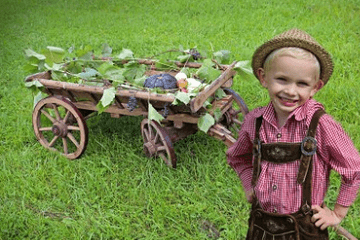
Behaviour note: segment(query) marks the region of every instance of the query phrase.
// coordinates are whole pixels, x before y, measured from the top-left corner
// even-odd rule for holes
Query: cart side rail
[[[63,90],[71,92],[83,92],[91,94],[102,95],[103,93],[108,87],[90,86],[81,84],[71,83],[39,78],[33,78],[30,80],[38,80],[46,88],[50,90]],[[172,102],[175,100],[175,96],[168,94],[161,94],[153,93],[148,91],[136,90],[128,90],[118,89],[115,94],[115,96],[128,97],[133,97],[148,100],[167,102]]]
[[[216,90],[226,83],[229,80],[237,73],[233,69],[236,63],[236,61],[235,61],[214,81],[202,91],[194,98],[190,101],[190,108],[193,113],[197,112],[203,105],[208,98],[209,97],[216,92]]]

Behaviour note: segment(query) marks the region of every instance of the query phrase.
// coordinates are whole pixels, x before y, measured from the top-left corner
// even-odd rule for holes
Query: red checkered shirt
[[[360,157],[358,152],[350,139],[339,124],[334,121],[330,115],[326,114],[320,118],[315,137],[318,143],[317,147],[317,151],[313,158],[312,193],[312,205],[318,205],[322,204],[328,187],[329,181],[330,170],[333,169],[341,175],[342,181],[339,194],[338,193],[337,203],[344,206],[350,206],[356,198],[357,192],[360,185]],[[262,115],[263,117],[262,125],[260,129],[260,138],[264,143],[283,142],[301,142],[306,135],[310,122],[315,111],[324,107],[313,99],[310,99],[303,105],[292,112],[283,127],[279,128],[278,127],[274,109],[271,103],[265,107],[255,109],[246,115],[236,143],[227,150],[227,160],[230,166],[236,171],[242,182],[245,191],[250,191],[252,187],[251,184],[253,165],[252,167],[252,146],[255,135],[255,119]],[[262,207],[265,211],[286,214],[296,212],[299,208],[301,203],[302,189],[301,185],[297,183],[297,175],[299,167],[299,160],[288,163],[277,164],[266,161],[261,161],[261,172],[257,184],[254,188],[255,193]]]

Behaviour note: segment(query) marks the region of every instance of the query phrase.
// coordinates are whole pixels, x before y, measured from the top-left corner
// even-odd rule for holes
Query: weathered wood
[[[124,108],[118,96],[115,96],[115,102],[116,106],[120,108]]]
[[[41,83],[47,88],[52,89],[65,89],[69,91],[76,91],[85,92],[93,94],[100,94],[102,95],[104,91],[108,87],[89,86],[80,84],[70,83],[58,81],[43,79],[36,79]],[[118,89],[115,94],[117,96],[123,96],[128,97],[132,96],[138,98],[157,101],[168,102],[172,103],[175,99],[174,95],[162,94],[152,93],[147,91],[137,90],[126,90]]]
[[[213,115],[215,110],[218,109],[220,109],[223,115],[232,105],[232,103],[233,97],[231,95],[227,95],[227,96],[221,99],[217,100],[216,100],[212,103],[212,107],[209,111],[209,114]]]
[[[186,114],[175,114],[171,115],[168,115],[166,119],[170,121],[175,121],[179,122],[179,121],[193,124],[197,124],[197,123],[199,119],[200,118],[196,117]]]
[[[214,124],[209,130],[207,134],[224,142],[227,147],[229,147],[233,145],[236,141],[236,139],[235,139],[230,131],[222,125],[220,124]]]
[[[112,114],[116,114],[132,116],[147,116],[148,113],[144,111],[140,108],[136,108],[132,111],[127,110],[129,109],[123,108],[121,109],[114,104],[110,106],[103,112],[111,113]],[[82,109],[90,110],[94,111],[98,111],[98,110],[95,104],[90,101],[78,101],[80,102],[75,102],[74,104],[77,108]]]
[[[196,125],[192,124],[188,124],[184,123],[181,129],[178,129],[174,127],[165,127],[166,130],[170,137],[172,142],[174,143],[189,136],[190,135],[195,134],[198,130]]]
[[[349,240],[359,240],[348,231],[344,228],[340,226],[336,226],[338,227],[333,227],[333,228],[337,234],[344,237]]]
[[[88,131],[86,123],[80,111],[68,100],[64,97],[50,97],[40,100],[34,109],[32,118],[34,131],[35,135],[38,140],[44,147],[54,151],[58,151],[70,159],[76,159],[82,155],[86,148],[88,140]],[[46,118],[52,122],[52,126],[43,123],[42,118],[47,119]],[[55,114],[55,116],[50,115],[47,110],[52,110]],[[59,112],[59,107],[65,109],[65,113]],[[78,138],[74,137],[73,132],[78,132]],[[76,151],[69,147],[72,145],[76,146]],[[60,146],[55,147],[57,142]]]
[[[233,69],[236,63],[237,62],[233,62],[227,69],[227,70],[222,73],[219,77],[208,86],[194,98],[190,101],[190,108],[192,112],[196,112],[202,107],[204,103],[211,95],[215,93],[218,88],[219,88],[236,73]]]

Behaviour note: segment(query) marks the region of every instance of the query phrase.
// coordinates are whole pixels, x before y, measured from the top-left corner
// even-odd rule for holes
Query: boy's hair
[[[278,57],[283,56],[287,56],[292,57],[298,59],[303,59],[308,60],[313,63],[315,64],[316,70],[316,79],[317,81],[320,77],[320,64],[318,60],[315,55],[308,51],[302,48],[294,47],[283,47],[285,48],[281,48],[274,51],[266,57],[264,64],[264,71],[266,72],[270,71],[272,61]]]

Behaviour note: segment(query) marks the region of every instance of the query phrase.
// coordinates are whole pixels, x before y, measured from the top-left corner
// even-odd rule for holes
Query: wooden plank
[[[90,86],[79,84],[63,82],[51,80],[43,79],[38,79],[42,84],[48,88],[53,89],[65,89],[69,91],[75,91],[86,92],[94,94],[98,94],[102,95],[104,91],[107,87]],[[172,103],[175,99],[175,95],[162,94],[152,93],[147,91],[139,90],[126,90],[118,89],[116,92],[116,96],[120,96],[128,97],[132,96],[138,98],[157,101],[168,102]]]
[[[194,98],[190,101],[190,107],[191,111],[195,113],[196,112],[202,107],[204,103],[211,95],[215,93],[215,91],[219,88],[227,81],[233,76],[237,73],[233,70],[233,69],[236,63],[237,62],[233,62],[226,71],[225,71],[214,81],[204,90],[201,92]]]
[[[105,112],[109,113],[116,114],[131,116],[147,116],[148,113],[144,111],[140,108],[137,108],[132,111],[128,111],[130,110],[124,108],[122,109],[121,109],[114,104],[115,105],[112,105],[103,112]],[[90,110],[94,111],[98,111],[95,104],[90,101],[82,101],[74,103],[77,108],[82,109]]]
[[[175,121],[179,124],[179,122],[184,122],[188,123],[197,124],[199,118],[197,117],[192,116],[188,114],[175,114],[167,116],[166,120]]]
[[[220,109],[223,115],[232,105],[232,103],[233,97],[231,95],[227,95],[227,96],[219,100],[215,100],[212,104],[212,108],[209,110],[209,114],[213,115],[215,110],[218,109]]]

